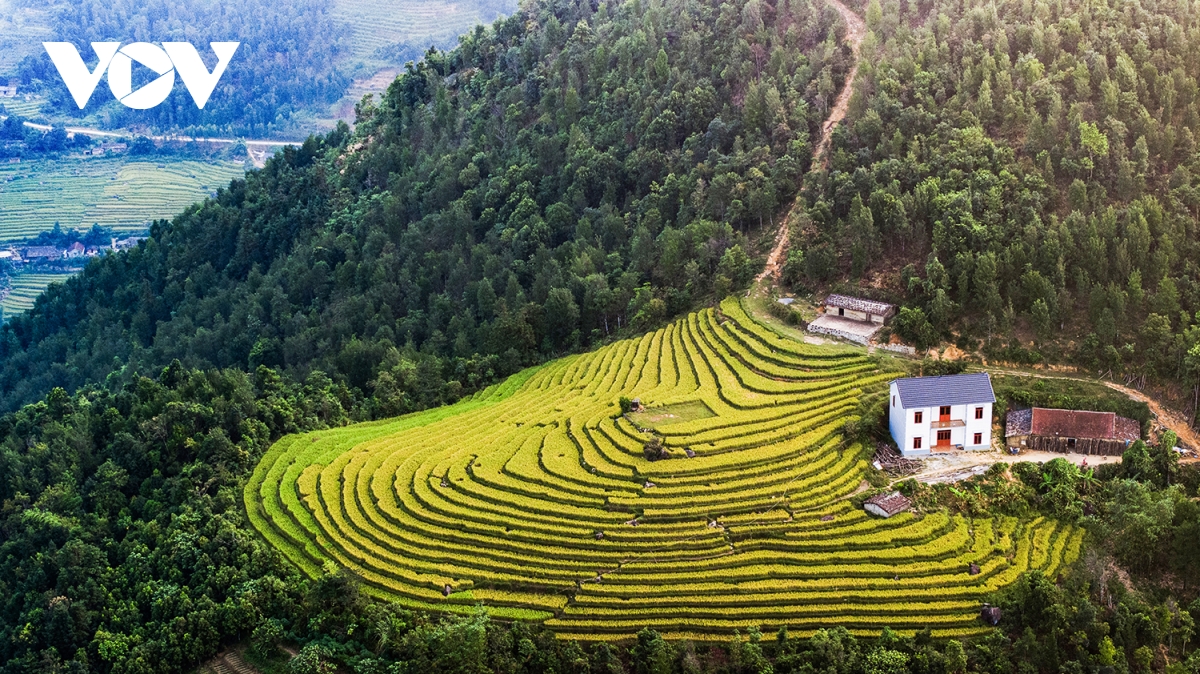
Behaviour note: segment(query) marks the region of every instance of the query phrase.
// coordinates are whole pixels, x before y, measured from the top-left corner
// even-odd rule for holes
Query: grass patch
[[[654,428],[659,426],[682,422],[693,421],[714,417],[716,413],[706,404],[700,400],[696,400],[646,408],[641,412],[630,413],[629,417],[637,426]]]

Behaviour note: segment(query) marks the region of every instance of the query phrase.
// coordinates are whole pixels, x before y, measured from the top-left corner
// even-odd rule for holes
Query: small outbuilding
[[[864,502],[863,507],[869,513],[883,518],[887,518],[911,509],[911,501],[906,497],[898,492],[893,491],[876,495]]]
[[[828,335],[861,344],[867,344],[888,318],[894,314],[895,306],[886,303],[838,294],[829,294],[822,303],[822,313],[808,325],[808,332]]]
[[[53,246],[32,246],[25,249],[23,253],[23,258],[28,261],[51,260],[57,260],[63,258],[63,251]]]
[[[1009,448],[1023,448],[1041,451],[1098,455],[1119,455],[1141,436],[1141,424],[1137,421],[1108,412],[1036,408],[1009,411],[1006,417],[1006,443]]]
[[[838,294],[830,294],[824,300],[825,314],[854,320],[882,325],[895,311],[894,305],[882,302]]]

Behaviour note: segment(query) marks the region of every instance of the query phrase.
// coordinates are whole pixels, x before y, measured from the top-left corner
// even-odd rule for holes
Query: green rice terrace
[[[6,295],[1,289],[0,292],[4,296],[0,303],[0,307],[3,311],[3,316],[7,317],[30,309],[39,295],[52,283],[65,281],[72,274],[66,273],[21,273],[10,277],[10,288]]]
[[[0,165],[0,242],[23,240],[50,229],[58,222],[65,228],[90,228],[94,223],[124,231],[143,231],[153,219],[170,217],[245,174],[241,162],[210,162],[170,159],[68,158],[59,160],[40,160]]]
[[[717,310],[702,310],[653,333],[531,369],[456,405],[379,422],[285,437],[267,452],[244,490],[247,509],[255,528],[305,573],[316,575],[333,563],[361,575],[367,591],[378,597],[437,610],[470,611],[482,603],[494,617],[541,620],[565,637],[623,640],[646,625],[676,638],[713,639],[754,626],[809,635],[820,627],[842,625],[861,635],[876,635],[886,626],[907,634],[929,627],[936,637],[967,636],[987,630],[977,616],[984,598],[1031,568],[1054,572],[1078,556],[1084,531],[1046,519],[969,519],[939,511],[875,519],[853,505],[850,497],[860,490],[870,454],[839,435],[863,393],[879,395],[890,377],[860,350],[806,344],[783,338],[748,316],[736,299],[726,299]],[[649,461],[642,450],[653,437],[620,415],[618,398],[638,396],[651,416],[662,405],[682,412],[653,426],[672,458]]]
[[[409,43],[422,50],[432,42],[453,41],[456,36],[470,30],[474,25],[490,20],[481,2],[458,2],[415,0],[400,0],[390,3],[380,3],[369,0],[336,0],[331,11],[334,18],[348,25],[353,33],[348,43],[354,56],[365,61],[381,60],[394,66],[401,65],[378,57],[376,50],[398,43]]]

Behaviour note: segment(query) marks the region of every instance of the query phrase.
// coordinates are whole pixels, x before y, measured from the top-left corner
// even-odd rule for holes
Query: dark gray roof
[[[995,403],[995,398],[988,373],[975,373],[929,377],[907,378],[895,380],[903,408],[908,409],[937,406],[982,403]]]
[[[879,315],[886,314],[894,308],[891,304],[855,297],[836,294],[829,294],[823,303],[827,306],[831,306],[844,308]]]

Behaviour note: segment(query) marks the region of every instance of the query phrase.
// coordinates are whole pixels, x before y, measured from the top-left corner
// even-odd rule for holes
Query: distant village
[[[112,237],[109,244],[87,246],[77,241],[70,244],[64,248],[43,245],[15,246],[0,250],[0,262],[6,262],[14,267],[14,271],[28,265],[51,266],[81,266],[86,260],[106,253],[130,249],[147,237],[141,236],[132,236],[123,238]]]

